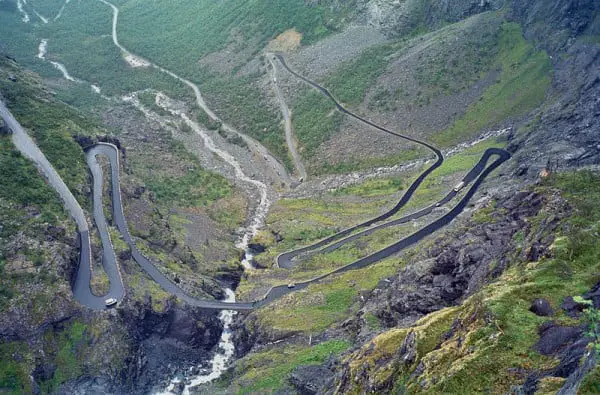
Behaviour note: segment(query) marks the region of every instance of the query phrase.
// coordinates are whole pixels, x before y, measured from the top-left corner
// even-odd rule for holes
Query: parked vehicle
[[[109,298],[105,300],[105,303],[106,307],[110,307],[116,304],[117,304],[117,299],[113,298]]]

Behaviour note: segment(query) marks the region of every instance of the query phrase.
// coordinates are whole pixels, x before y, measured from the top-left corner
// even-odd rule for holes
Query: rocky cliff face
[[[405,35],[418,30],[433,30],[446,24],[456,22],[482,12],[499,9],[503,4],[505,0],[487,0],[433,1],[411,0],[396,1],[382,0],[362,0],[357,3],[359,21],[374,26],[391,36]]]
[[[348,328],[356,332],[358,337],[366,337],[362,332],[370,332],[363,317],[369,314],[375,315],[386,328],[409,325],[428,314],[460,303],[490,281],[498,277],[506,268],[513,252],[517,249],[513,237],[518,232],[530,233],[528,220],[536,215],[543,206],[543,198],[537,194],[522,192],[496,203],[497,210],[492,215],[484,217],[486,222],[468,221],[455,232],[451,232],[429,246],[423,258],[417,259],[388,283],[384,281],[354,319],[345,323]],[[564,209],[557,208],[557,216],[538,230],[538,234],[533,235],[528,248],[522,253],[534,261],[544,255],[552,240],[551,235],[560,218],[568,212]]]
[[[600,132],[600,50],[597,39],[600,34],[599,5],[595,1],[553,1],[511,2],[511,17],[523,25],[526,37],[544,48],[552,55],[555,70],[552,93],[553,98],[547,108],[541,110],[530,122],[531,132],[517,139],[512,148],[517,154],[517,159],[521,167],[520,171],[525,172],[529,169],[529,175],[535,177],[543,167],[564,168],[598,164],[600,160],[600,146],[597,138]]]

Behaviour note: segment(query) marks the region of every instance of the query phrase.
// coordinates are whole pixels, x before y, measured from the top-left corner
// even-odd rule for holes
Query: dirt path
[[[271,80],[279,102],[282,114],[284,118],[286,143],[287,143],[289,151],[293,159],[295,167],[299,176],[300,181],[303,181],[307,179],[307,173],[301,158],[296,149],[296,143],[292,129],[291,112],[288,107],[277,81],[277,70],[273,55],[271,54],[266,54],[272,67]]]

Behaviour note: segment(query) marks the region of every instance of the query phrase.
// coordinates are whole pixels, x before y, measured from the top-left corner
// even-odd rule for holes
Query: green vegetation
[[[346,195],[353,195],[365,198],[369,197],[386,196],[399,191],[403,189],[403,181],[399,178],[377,178],[375,179],[367,180],[365,182],[334,190],[332,193],[333,196]]]
[[[0,389],[6,393],[15,395],[25,393],[32,392],[31,383],[29,379],[29,373],[26,364],[21,361],[21,363],[15,360],[14,355],[18,355],[22,356],[21,352],[25,351],[28,346],[24,343],[13,342],[0,344],[0,368]]]
[[[429,104],[432,99],[440,96],[456,94],[469,88],[496,67],[495,62],[499,51],[498,40],[500,33],[500,18],[498,13],[484,13],[441,29],[428,39],[436,44],[418,53],[418,64],[414,67],[413,76],[419,84],[419,92],[417,93],[416,104],[420,105]],[[395,96],[400,96],[403,92],[395,92]]]
[[[600,365],[598,365],[592,372],[587,375],[582,384],[579,390],[579,394],[596,394],[600,393]]]
[[[82,150],[72,137],[74,135],[90,135],[96,133],[100,135],[101,131],[94,123],[83,117],[81,113],[63,103],[56,101],[46,90],[38,79],[33,75],[22,72],[15,63],[4,57],[0,57],[0,90],[6,101],[8,107],[19,122],[29,132],[45,155],[83,206],[87,206],[87,199],[81,191],[81,187],[87,184],[87,168]],[[15,74],[18,82],[12,82],[7,78],[9,74]]]
[[[233,78],[226,78],[207,74],[206,79],[200,83],[200,88],[208,97],[213,98],[215,106],[219,109],[219,115],[224,121],[233,125],[241,132],[255,138],[265,145],[288,169],[294,168],[288,155],[284,132],[280,124],[280,112],[269,108],[269,100],[256,85],[257,81],[257,76]],[[207,127],[211,127],[211,122],[203,122]],[[238,141],[238,146],[244,143]]]
[[[55,331],[49,330],[44,333],[45,346],[43,351],[48,364],[54,364],[55,370],[52,371],[51,376],[38,383],[43,393],[49,393],[57,389],[59,385],[67,381],[81,376],[85,370],[82,361],[90,339],[87,333],[88,325],[77,321],[66,324],[65,328],[60,328]],[[35,360],[29,346],[25,343],[11,342],[0,345],[0,386],[3,393],[16,394],[33,392],[29,372],[29,366],[35,364]]]
[[[310,286],[306,289],[286,296],[271,305],[267,306],[256,312],[261,325],[279,331],[299,331],[308,334],[315,334],[321,332],[336,322],[340,322],[355,312],[359,296],[362,291],[371,290],[377,285],[380,280],[395,273],[403,264],[396,258],[386,260],[367,268],[333,276]]]
[[[343,117],[342,114],[335,110],[335,107],[331,100],[321,94],[321,93],[311,89],[306,91],[293,103],[292,108],[294,115],[294,127],[296,136],[301,144],[300,151],[301,155],[307,159],[307,164],[310,170],[317,165],[310,161],[314,156],[318,147],[336,133],[341,125]]]
[[[231,192],[231,186],[224,181],[222,177],[215,174],[207,172],[201,169],[195,168],[179,178],[175,179],[164,177],[159,177],[148,180],[147,184],[151,191],[153,191],[159,202],[172,204],[183,207],[197,207],[204,206],[221,198],[228,196]]]
[[[62,205],[55,192],[44,181],[38,170],[29,160],[25,159],[13,145],[9,136],[4,136],[0,138],[0,186],[0,198],[18,205],[27,206],[36,206],[41,210],[43,219],[48,222],[53,223],[59,218],[65,220],[65,213]]]
[[[499,40],[499,49],[495,65],[501,69],[497,82],[488,88],[478,102],[473,103],[468,109],[465,115],[460,118],[448,129],[432,137],[432,141],[441,146],[450,146],[462,140],[469,139],[485,127],[493,127],[508,119],[522,116],[542,104],[546,96],[546,92],[550,85],[552,66],[547,54],[542,51],[538,51],[523,38],[523,34],[520,25],[513,23],[506,23],[502,26],[502,30]]]
[[[122,43],[133,51],[151,59],[162,66],[181,73],[188,78],[198,82],[198,60],[207,54],[229,47],[240,56],[251,56],[261,49],[268,41],[284,31],[294,27],[303,35],[303,43],[312,43],[341,27],[341,22],[352,10],[352,4],[341,6],[341,9],[334,9],[325,2],[309,5],[301,0],[291,0],[284,3],[276,0],[258,1],[229,0],[218,2],[207,0],[179,0],[167,3],[156,0],[130,0],[121,5],[119,28]],[[149,34],[158,26],[162,27],[160,35]],[[239,59],[240,63],[244,63],[248,59]]]
[[[236,390],[237,394],[256,393],[269,393],[274,392],[283,387],[288,376],[297,366],[317,365],[326,361],[330,356],[339,354],[350,347],[350,343],[344,340],[331,340],[311,347],[293,346],[282,348],[277,348],[252,355],[239,361],[236,367],[236,373],[242,375],[237,381]]]
[[[334,96],[342,103],[346,104],[355,105],[362,103],[368,90],[373,86],[379,76],[384,72],[390,61],[390,55],[397,51],[404,45],[405,41],[403,40],[388,44],[382,45],[369,48],[361,53],[359,57],[350,61],[344,63],[339,66],[336,72],[329,76],[325,82],[325,86],[329,88]]]
[[[576,296],[573,298],[575,302],[585,305],[586,307],[583,312],[588,325],[588,329],[585,334],[591,339],[590,346],[593,347],[594,351],[596,354],[600,353],[600,310],[595,308],[592,300],[585,299],[580,296]]]
[[[83,372],[82,359],[82,355],[86,347],[86,333],[87,325],[76,321],[72,323],[55,339],[56,345],[53,355],[56,365],[56,369],[52,377],[47,381],[40,383],[45,392],[51,392],[61,384],[71,379],[81,376]],[[52,336],[51,332],[47,332],[46,337]],[[52,341],[49,337],[47,340]]]

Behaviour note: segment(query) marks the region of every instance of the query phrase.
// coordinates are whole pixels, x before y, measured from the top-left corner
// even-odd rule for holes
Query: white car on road
[[[117,303],[117,299],[113,298],[109,298],[105,300],[105,303],[106,307],[110,307],[116,304]]]

